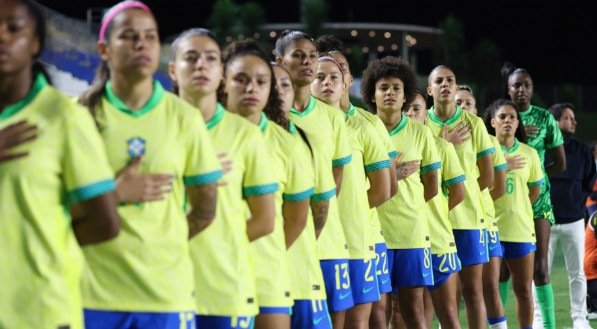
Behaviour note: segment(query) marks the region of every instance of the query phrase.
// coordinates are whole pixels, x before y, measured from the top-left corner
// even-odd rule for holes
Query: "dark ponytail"
[[[96,106],[104,95],[105,89],[106,84],[110,78],[109,70],[108,65],[106,61],[102,60],[96,71],[94,79],[91,86],[83,93],[79,99],[79,103],[84,106],[88,108],[94,118],[95,116],[95,108]]]

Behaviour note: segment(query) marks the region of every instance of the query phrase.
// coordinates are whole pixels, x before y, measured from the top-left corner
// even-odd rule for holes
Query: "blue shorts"
[[[453,232],[458,253],[458,255],[461,261],[462,267],[465,267],[489,262],[489,258],[486,240],[486,229],[464,230],[454,230]]]
[[[195,315],[193,311],[183,312],[133,312],[111,311],[96,310],[84,309],[85,328],[94,329],[108,329],[133,328],[164,329],[195,328]]]
[[[489,258],[496,257],[502,258],[503,256],[503,252],[500,241],[499,236],[499,232],[497,231],[492,231],[488,230],[486,231],[487,235],[487,239],[486,239],[488,246]]]
[[[460,260],[456,251],[451,253],[439,254],[432,254],[432,261],[433,271],[434,285],[428,289],[432,290],[438,288],[454,273],[459,272],[462,268]]]
[[[331,312],[337,312],[349,309],[354,306],[354,302],[352,294],[349,270],[349,261],[346,259],[337,259],[335,260],[321,260],[320,264],[322,271],[326,291],[328,310]]]
[[[325,300],[295,300],[292,310],[291,323],[291,329],[332,329],[332,322],[327,308],[327,304]]]
[[[388,249],[388,256],[391,281],[392,279],[393,292],[397,292],[400,287],[433,286],[433,273],[431,263],[431,253],[430,248],[416,248],[414,249]]]
[[[349,262],[349,269],[351,286],[353,298],[355,305],[369,303],[379,301],[380,297],[377,279],[374,259],[364,260],[366,259],[351,259]]]
[[[375,245],[376,259],[376,270],[379,292],[380,294],[391,293],[392,289],[391,281],[389,271],[388,262],[387,247],[385,243],[379,243]]]
[[[214,316],[196,315],[196,329],[253,329],[255,324],[255,316]]]
[[[259,307],[259,314],[286,314],[290,315],[292,312],[292,308],[290,307]]]
[[[535,243],[528,243],[506,242],[501,241],[501,245],[503,250],[505,260],[506,259],[515,259],[524,257],[535,251],[536,251],[536,247]]]

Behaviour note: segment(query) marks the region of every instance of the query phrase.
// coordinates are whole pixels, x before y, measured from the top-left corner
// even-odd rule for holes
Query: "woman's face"
[[[172,80],[177,83],[181,91],[190,95],[206,95],[215,94],[222,80],[223,70],[221,59],[221,52],[219,47],[209,36],[192,36],[180,41],[174,61],[169,63],[169,73]]]
[[[477,115],[476,101],[474,97],[468,91],[464,90],[458,90],[456,93],[455,100],[457,105],[461,107],[462,109],[471,113],[475,115]]]
[[[269,64],[259,57],[252,55],[245,55],[234,58],[227,66],[225,74],[225,79],[224,90],[227,96],[227,102],[226,106],[228,110],[239,114],[245,117],[261,113],[265,107],[267,103],[272,85],[271,70]]]
[[[30,68],[33,62],[33,57],[40,52],[40,43],[35,33],[36,23],[32,18],[26,6],[17,1],[2,1],[0,4],[0,76],[5,76],[14,74]]]
[[[286,49],[283,57],[278,61],[287,68],[290,73],[293,84],[297,86],[302,87],[311,84],[315,76],[314,71],[315,73],[317,62],[317,54],[316,49],[312,41],[303,38],[292,41]]]
[[[526,110],[530,103],[533,93],[533,82],[531,78],[528,73],[522,72],[517,72],[512,74],[511,74],[508,80],[508,93],[512,101],[518,105],[522,105],[526,107],[521,107],[521,111]]]
[[[491,121],[491,125],[495,128],[496,132],[496,136],[501,136],[510,137],[514,137],[519,124],[518,114],[515,108],[509,105],[503,105],[496,111],[494,116]]]
[[[434,101],[440,104],[448,104],[454,101],[457,86],[456,83],[456,78],[453,72],[449,69],[444,67],[440,67],[432,71],[428,79],[428,85],[427,89],[428,95],[433,97]]]
[[[343,54],[337,51],[334,51],[329,55],[333,58],[339,63],[341,68],[343,72],[343,77],[347,88],[352,84],[353,80],[353,78],[349,69],[349,64],[346,58]]]
[[[159,64],[160,48],[160,43],[157,26],[154,17],[149,13],[140,9],[129,9],[115,16],[110,23],[108,40],[107,43],[101,42],[98,45],[101,58],[108,62],[111,71],[118,72],[127,77],[152,78],[157,69]]]
[[[345,90],[345,86],[343,80],[343,75],[338,65],[330,61],[322,61],[318,63],[316,71],[316,77],[311,84],[311,94],[326,103],[332,105],[336,105],[340,100]]]
[[[422,95],[417,93],[415,98],[411,104],[410,104],[409,108],[405,113],[405,115],[412,119],[422,123],[424,123],[427,116],[426,102]]]
[[[292,83],[290,76],[286,70],[276,65],[274,68],[274,72],[276,80],[276,88],[278,92],[280,100],[282,104],[282,111],[287,114],[293,106],[294,95],[294,91]]]
[[[404,103],[404,85],[401,79],[394,77],[386,77],[378,80],[375,84],[374,102],[378,111],[390,113],[400,112]]]

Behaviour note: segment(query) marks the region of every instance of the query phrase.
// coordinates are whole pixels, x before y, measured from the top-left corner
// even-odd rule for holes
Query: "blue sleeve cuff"
[[[392,151],[388,153],[388,156],[392,159],[393,159],[397,157],[398,157],[398,152],[396,151]]]
[[[368,173],[379,170],[383,169],[390,168],[391,164],[390,160],[381,160],[383,161],[376,162],[365,166],[365,172]]]
[[[465,175],[460,175],[458,176],[447,180],[442,183],[443,187],[448,187],[465,181],[466,177]]]
[[[495,147],[492,147],[488,149],[481,152],[477,153],[477,159],[478,159],[487,155],[490,155],[496,152]]]
[[[544,179],[541,179],[541,180],[534,182],[530,182],[527,184],[529,187],[533,187],[540,186],[544,183]]]
[[[82,187],[76,189],[72,191],[68,192],[68,201],[72,204],[88,200],[115,190],[116,188],[116,182],[112,179],[110,179],[101,181]]]
[[[243,197],[245,198],[253,196],[259,196],[273,193],[277,191],[278,190],[278,186],[277,182],[272,184],[260,185],[252,186],[243,188]]]
[[[421,167],[420,174],[424,174],[431,171],[440,169],[441,167],[441,162],[438,161],[438,162],[427,165],[423,167]]]
[[[352,158],[352,156],[351,154],[347,156],[342,158],[336,159],[332,161],[332,166],[334,167],[343,166],[351,162]]]
[[[190,186],[205,185],[217,182],[222,176],[222,170],[218,170],[216,171],[204,174],[193,176],[189,176],[183,177],[183,182],[185,186]]]
[[[284,201],[297,202],[305,200],[310,198],[314,193],[314,190],[315,189],[311,188],[307,190],[299,193],[289,194],[284,193],[283,195],[283,199]]]
[[[336,193],[336,189],[334,188],[326,192],[320,193],[316,193],[311,196],[311,201],[326,201],[332,198]]]
[[[502,164],[499,165],[495,166],[494,167],[494,171],[502,171],[507,169],[508,164],[506,163]]]

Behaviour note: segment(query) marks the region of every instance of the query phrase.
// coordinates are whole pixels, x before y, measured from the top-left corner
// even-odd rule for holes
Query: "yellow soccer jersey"
[[[396,195],[377,208],[385,240],[389,249],[430,248],[428,220],[428,213],[425,209],[424,190],[420,175],[441,168],[441,163],[431,131],[421,124],[402,115],[399,123],[389,133],[393,143],[399,153],[404,153],[403,161],[421,160],[420,169],[408,177],[398,182],[398,191]]]
[[[495,211],[494,202],[491,196],[489,189],[486,189],[481,192],[483,212],[486,220],[487,228],[490,231],[498,231],[497,222],[495,215]],[[490,138],[496,150],[492,155],[492,160],[494,171],[502,171],[507,169],[507,163],[498,141],[495,136],[490,135]]]
[[[452,226],[449,220],[449,210],[448,187],[458,183],[464,182],[465,176],[453,145],[443,139],[438,137],[434,137],[442,165],[442,167],[438,172],[438,183],[439,185],[438,194],[427,203],[428,208],[430,212],[429,218],[429,222],[431,241],[431,248],[432,254],[439,255],[456,251],[456,246],[452,230]]]
[[[43,75],[38,75],[24,99],[5,107],[0,114],[0,129],[23,120],[37,126],[37,136],[35,140],[17,147],[13,152],[28,152],[28,156],[0,163],[0,216],[4,223],[0,236],[0,255],[3,262],[0,277],[2,281],[0,307],[0,328],[58,328],[62,326],[82,327],[82,307],[80,303],[79,276],[79,264],[76,257],[78,247],[74,241],[68,209],[70,205],[93,198],[115,190],[113,173],[109,166],[104,147],[94,122],[87,110],[75,104],[48,84]]]
[[[311,211],[309,210],[306,227],[296,240],[288,250],[288,256],[290,267],[290,279],[292,283],[291,294],[294,300],[322,300],[326,299],[326,293],[318,255],[318,251],[317,242],[315,234],[315,228]],[[315,175],[314,171],[313,154],[305,142],[299,134],[293,123],[290,123],[290,127],[289,131],[292,135],[298,141],[294,143],[296,161],[304,162],[304,172],[310,172]],[[298,176],[302,180],[308,181],[309,174]],[[312,184],[318,180],[314,176]],[[325,186],[319,190],[325,189]],[[292,196],[288,194],[287,198]]]
[[[357,109],[353,108],[346,113],[347,130],[352,151],[352,161],[344,167],[342,187],[338,200],[341,221],[349,249],[350,259],[370,259],[374,250],[374,246],[371,236],[369,217],[369,205],[367,192],[368,188],[367,173],[389,168],[390,162],[387,149],[377,137],[377,133],[372,125],[361,116],[357,116]]]
[[[315,193],[311,200],[330,200],[327,221],[318,239],[318,243],[320,260],[333,259],[345,259],[349,257],[348,249],[339,216],[339,212],[335,190],[335,183],[332,171],[332,166],[344,165],[350,162],[351,156],[346,134],[346,129],[343,112],[339,109],[334,108],[312,97],[303,112],[299,112],[293,109],[291,110],[290,120],[299,127],[305,131],[313,148],[316,174],[316,181]],[[319,184],[317,180],[322,180]]]
[[[433,107],[428,110],[428,120],[426,120],[426,124],[431,130],[434,136],[438,137],[442,137],[444,126],[447,126],[450,131],[457,125],[462,122],[471,126],[471,138],[462,144],[455,147],[457,153],[463,170],[467,178],[464,182],[465,186],[465,196],[464,201],[450,211],[450,220],[454,229],[481,229],[486,227],[483,211],[481,204],[481,192],[477,180],[479,173],[477,165],[477,159],[481,157],[493,154],[495,149],[490,139],[485,126],[482,120],[474,115],[457,107],[453,116],[444,122],[436,116]]]
[[[361,108],[355,107],[351,103],[349,111],[350,112],[356,109],[356,113],[368,121],[373,125],[379,139],[380,139],[386,148],[390,161],[390,165],[392,160],[398,156],[397,152],[383,123],[379,117]],[[385,240],[383,236],[376,208],[369,208],[369,226],[372,244],[385,243]]]
[[[135,204],[121,204],[118,209],[122,224],[120,235],[115,239],[101,244],[83,248],[86,261],[86,267],[82,286],[84,308],[99,310],[161,312],[193,310],[195,293],[188,239],[188,226],[184,209],[186,194],[185,186],[201,185],[214,183],[221,177],[221,170],[204,122],[197,110],[171,93],[165,91],[156,80],[152,96],[144,107],[137,111],[132,111],[113,93],[109,81],[105,88],[106,93],[95,109],[96,120],[107,151],[110,165],[114,171],[118,172],[127,166],[131,159],[142,156],[140,171],[146,173],[167,173],[173,175],[172,191],[165,195],[165,200]]]
[[[198,315],[227,316],[245,316],[257,314],[258,308],[255,284],[255,271],[246,230],[247,222],[245,197],[274,193],[277,189],[277,183],[270,173],[267,147],[259,128],[238,115],[228,112],[218,103],[216,113],[206,122],[216,153],[225,152],[233,164],[232,170],[224,175],[222,183],[218,188],[218,197],[216,217],[213,223],[191,240],[191,252],[195,277],[197,311]]]
[[[522,168],[507,172],[506,185],[506,194],[500,198],[496,200],[495,205],[496,216],[498,223],[499,232],[501,241],[510,242],[534,243],[536,241],[532,208],[529,196],[529,187],[543,185],[544,179],[541,164],[537,151],[526,144],[518,142],[516,139],[514,145],[509,150],[502,146],[502,150],[509,156],[514,156],[519,155],[523,157],[527,164]]]
[[[269,175],[279,181],[279,189],[275,195],[276,216],[274,229],[273,233],[254,241],[252,245],[253,258],[255,261],[257,293],[259,307],[292,307],[290,272],[284,234],[284,219],[282,215],[282,202],[296,202],[310,199],[313,192],[314,176],[310,157],[305,157],[298,143],[303,143],[291,135],[278,125],[269,121],[263,113],[258,127],[264,135],[270,158],[270,168]]]

